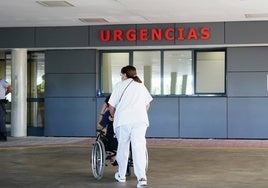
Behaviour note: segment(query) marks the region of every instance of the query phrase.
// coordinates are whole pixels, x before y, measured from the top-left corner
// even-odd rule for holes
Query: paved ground
[[[148,187],[156,188],[160,187],[181,188],[267,188],[268,184],[268,140],[217,140],[195,139],[148,139],[149,164],[148,175]],[[136,187],[136,177],[132,174],[127,180],[127,182],[122,184],[115,182],[113,176],[117,169],[109,165],[105,168],[104,177],[100,180],[95,180],[91,172],[90,162],[92,143],[94,143],[94,138],[77,138],[37,137],[14,138],[9,137],[7,142],[0,142],[0,157],[1,165],[0,188],[11,188],[15,187],[26,188],[74,188],[113,188],[117,187],[132,188]]]

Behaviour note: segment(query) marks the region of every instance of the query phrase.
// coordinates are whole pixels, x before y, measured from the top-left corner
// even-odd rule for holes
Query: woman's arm
[[[107,107],[108,107],[106,103],[104,103],[100,112],[100,113],[97,123],[97,130],[102,130],[103,128],[104,127],[100,125],[101,120],[102,122],[103,116],[104,114],[107,109]]]

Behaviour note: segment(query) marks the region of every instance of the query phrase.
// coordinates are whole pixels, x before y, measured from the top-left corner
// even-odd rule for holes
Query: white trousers
[[[146,145],[146,140],[145,136],[147,128],[147,124],[126,124],[128,125],[123,125],[116,128],[115,131],[116,136],[118,140],[118,143],[117,156],[116,156],[118,164],[118,170],[120,177],[124,178],[125,177],[127,168],[129,153],[130,141],[131,143],[132,153],[134,169],[134,172],[138,180],[142,178],[143,178],[147,179],[146,174],[146,167],[147,161],[146,150],[147,152]]]

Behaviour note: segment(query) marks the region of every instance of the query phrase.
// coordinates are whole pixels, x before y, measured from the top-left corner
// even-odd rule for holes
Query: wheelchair
[[[107,138],[107,136],[104,131],[98,131],[98,135],[94,144],[93,145],[91,156],[91,163],[93,176],[98,180],[100,180],[103,176],[105,168],[107,165],[106,161],[110,161],[112,158],[116,156],[117,143],[112,145],[111,144],[111,137],[110,140]],[[133,163],[131,150],[130,148],[129,160],[128,158],[127,174],[125,175],[130,176],[131,174],[131,168],[133,167]],[[113,166],[117,166],[118,165],[114,165],[110,164]]]
[[[112,146],[114,147],[109,146],[110,139],[109,141],[104,131],[98,131],[98,135],[92,149],[91,156],[91,162],[92,172],[95,179],[100,180],[103,176],[105,168],[107,165],[106,161],[110,161],[115,155],[116,157],[116,153],[117,145],[116,147]],[[131,174],[131,169],[133,166],[133,161],[132,156],[131,145],[130,144],[130,149],[126,176],[130,176]],[[146,151],[146,172],[148,168],[148,154],[146,149]]]

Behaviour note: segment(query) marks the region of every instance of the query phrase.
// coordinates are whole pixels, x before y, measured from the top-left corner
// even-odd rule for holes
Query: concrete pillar
[[[102,76],[101,74],[102,79],[102,89],[104,93],[111,93],[112,91],[112,64],[112,60],[111,56],[105,55],[103,57],[103,62],[104,62],[102,66]],[[101,87],[100,85],[97,89],[100,89]]]
[[[144,66],[144,74],[143,72],[144,76],[144,84],[150,93],[152,92],[152,86],[151,88],[152,82],[152,67],[150,66]]]
[[[176,94],[177,84],[177,72],[171,72],[171,78],[170,89],[170,93],[171,95],[175,95]]]
[[[12,66],[11,77],[11,82],[13,90],[12,92],[11,109],[11,136],[18,137],[28,136],[27,135],[27,50],[25,49],[13,49],[11,53],[12,55],[12,61],[11,68]]]
[[[186,94],[187,86],[187,81],[188,75],[183,75],[182,80],[182,85],[181,94],[185,95]]]

